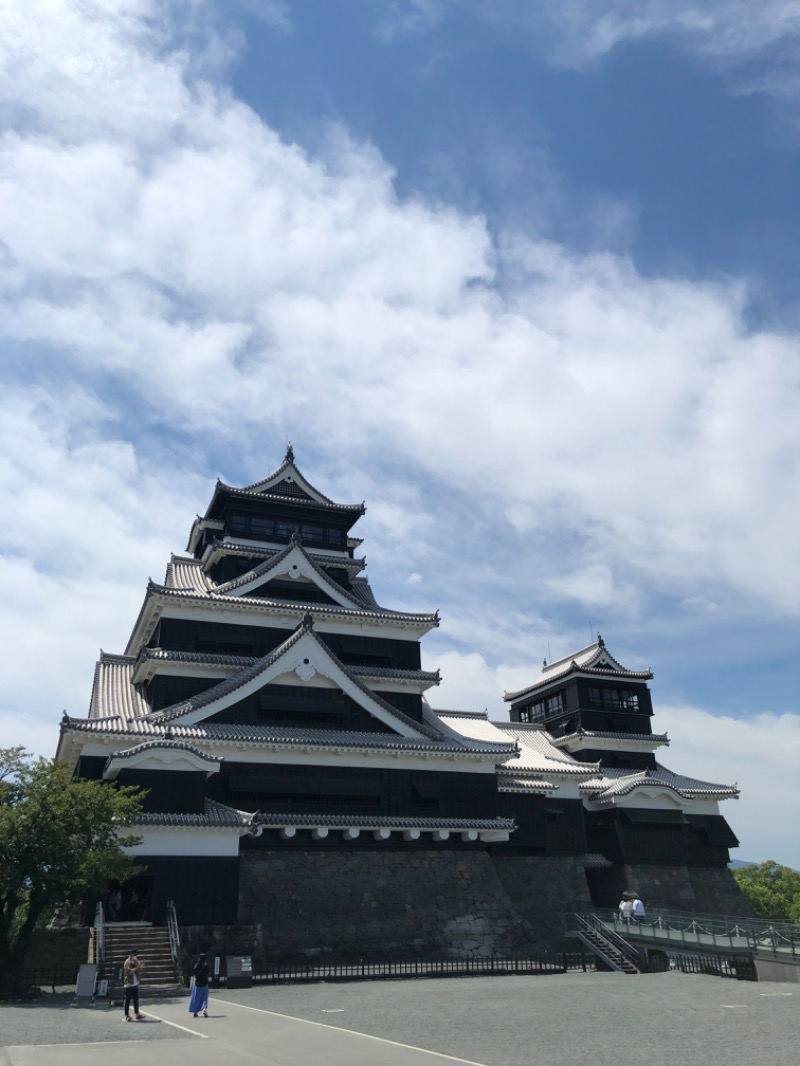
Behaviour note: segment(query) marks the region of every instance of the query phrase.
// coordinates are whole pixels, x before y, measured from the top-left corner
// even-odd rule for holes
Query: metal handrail
[[[94,927],[95,931],[94,961],[98,968],[102,966],[105,958],[105,921],[104,908],[102,902],[98,902],[95,911]]]
[[[800,927],[791,923],[771,923],[764,920],[732,917],[699,915],[683,912],[652,912],[647,918],[631,920],[622,918],[614,911],[609,918],[601,921],[603,928],[624,929],[628,935],[693,944],[701,943],[704,936],[708,946],[727,946],[731,948],[754,950],[771,950],[776,954],[789,954],[793,957],[800,957]]]
[[[637,949],[615,931],[609,930],[601,920],[594,914],[577,915],[597,932],[608,939],[611,943],[615,947],[631,962],[638,968],[640,964],[639,953]]]
[[[176,977],[182,978],[180,947],[180,936],[175,905],[173,900],[169,900],[166,906],[166,921],[168,932],[170,945],[170,949]]]
[[[800,924],[789,921],[782,921],[746,917],[689,912],[680,912],[650,908],[646,922],[658,921],[677,929],[684,923],[694,923],[705,932],[720,935],[743,935],[745,930],[760,935],[776,933],[791,941],[800,943]]]
[[[600,936],[609,946],[617,951],[639,971],[641,964],[638,950],[615,932],[609,929],[597,915],[591,914],[582,914],[575,912],[565,916],[568,930],[572,921],[579,933],[593,932]]]

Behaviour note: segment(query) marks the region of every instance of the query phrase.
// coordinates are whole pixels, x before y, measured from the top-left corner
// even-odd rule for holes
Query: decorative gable
[[[148,719],[160,724],[178,720],[184,726],[212,720],[235,723],[237,706],[243,713],[252,714],[254,696],[263,708],[269,701],[269,686],[288,683],[293,688],[304,685],[314,688],[338,690],[377,723],[380,730],[411,738],[425,737],[426,730],[363,685],[330,651],[313,631],[309,615],[302,626],[280,647],[254,664],[237,672],[211,688],[179,704],[147,715]]]
[[[302,546],[299,539],[295,538],[286,550],[260,564],[248,573],[217,587],[214,591],[218,594],[234,596],[260,595],[270,598],[269,587],[271,583],[289,580],[300,588],[304,584],[313,586],[331,603],[347,609],[363,609],[363,605],[338,584],[330,579],[321,568],[317,566]]]

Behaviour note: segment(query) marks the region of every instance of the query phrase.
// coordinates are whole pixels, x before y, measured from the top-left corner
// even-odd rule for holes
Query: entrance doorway
[[[109,890],[106,908],[106,915],[108,923],[151,922],[154,877],[147,875],[139,875],[121,883],[115,880],[109,881]]]

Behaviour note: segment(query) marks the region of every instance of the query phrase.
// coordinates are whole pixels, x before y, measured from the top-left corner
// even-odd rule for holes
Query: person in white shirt
[[[618,907],[620,918],[624,922],[629,923],[631,919],[633,911],[633,901],[629,898],[626,895],[620,902]]]
[[[632,908],[632,916],[635,921],[640,921],[644,919],[645,915],[645,907],[643,902],[637,897],[633,899]]]

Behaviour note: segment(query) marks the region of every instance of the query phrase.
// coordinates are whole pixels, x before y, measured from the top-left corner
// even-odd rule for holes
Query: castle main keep
[[[161,922],[167,901],[174,901],[179,923],[195,938],[288,960],[323,953],[339,956],[504,954],[553,947],[560,938],[563,911],[615,906],[623,889],[634,889],[653,905],[706,912],[747,913],[727,864],[736,839],[718,807],[737,796],[736,787],[692,778],[665,768],[657,756],[670,740],[652,729],[651,672],[627,669],[600,639],[534,673],[528,686],[505,696],[511,720],[493,721],[483,712],[435,708],[438,673],[421,669],[420,641],[439,621],[437,614],[400,612],[375,601],[352,529],[366,508],[332,501],[305,479],[290,448],[282,464],[265,479],[239,489],[218,482],[205,513],[192,524],[186,554],[171,557],[162,583],[149,583],[126,648],[120,654],[100,653],[87,718],[63,716],[57,756],[73,765],[76,776],[145,787],[144,813],[129,832],[142,840],[133,850],[144,872],[126,886],[109,886],[110,919]]]

